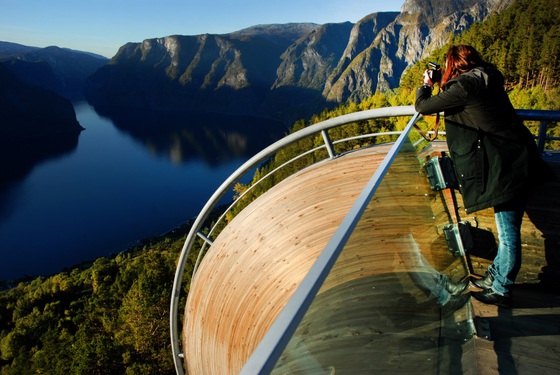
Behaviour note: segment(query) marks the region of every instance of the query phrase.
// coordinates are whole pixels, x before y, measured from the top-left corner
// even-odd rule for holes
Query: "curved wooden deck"
[[[218,374],[235,373],[241,368],[269,327],[291,296],[352,205],[389,149],[385,146],[372,148],[365,152],[352,153],[336,159],[323,162],[306,169],[292,176],[273,188],[242,211],[224,230],[213,243],[198,270],[189,292],[183,336],[189,374],[206,373]],[[189,363],[189,358],[196,359],[193,363]]]
[[[316,259],[385,155],[389,144],[350,153],[335,159],[321,162],[290,177],[251,204],[232,221],[214,242],[203,261],[192,284],[187,303],[183,331],[183,346],[189,374],[234,374],[239,371]],[[437,352],[440,329],[438,307],[418,286],[430,273],[416,263],[421,258],[439,270],[452,267],[454,260],[449,257],[444,240],[435,228],[440,218],[425,208],[439,204],[432,195],[426,205],[426,182],[411,185],[408,179],[393,171],[385,183],[386,192],[399,188],[405,199],[393,199],[389,193],[373,203],[384,208],[365,215],[361,223],[363,236],[352,237],[341,258],[343,272],[333,272],[318,296],[330,309],[310,309],[309,320],[300,327],[296,342],[302,353],[309,349],[321,354],[303,361],[298,358],[282,358],[285,373],[307,373],[350,370],[364,356],[374,357],[377,364],[375,371],[408,371],[435,372],[443,366]],[[558,338],[560,306],[549,306],[546,314],[548,321],[557,324],[551,338]],[[469,353],[484,361],[492,359],[486,340]],[[473,255],[473,268],[480,271],[486,264],[483,256]],[[418,220],[425,222],[422,228],[395,234],[394,227],[415,228]],[[382,251],[368,255],[363,249],[373,244]],[[559,353],[559,339],[552,347],[548,339],[548,352]],[[421,256],[408,250],[412,241],[421,249]],[[547,367],[560,370],[560,361],[548,360]],[[357,311],[353,308],[355,300],[370,301]],[[338,342],[329,339],[342,336],[345,345],[335,348]],[[535,256],[543,264],[544,252],[535,250]],[[495,347],[494,360],[504,358]],[[491,317],[476,306],[482,317]],[[397,312],[387,317],[387,311]],[[524,281],[531,282],[531,275]]]

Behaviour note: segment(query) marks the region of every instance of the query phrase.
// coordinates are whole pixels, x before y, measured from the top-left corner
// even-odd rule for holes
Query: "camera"
[[[429,66],[428,75],[432,83],[438,83],[441,81],[442,75],[442,71],[440,65],[434,62],[429,62],[428,65]]]

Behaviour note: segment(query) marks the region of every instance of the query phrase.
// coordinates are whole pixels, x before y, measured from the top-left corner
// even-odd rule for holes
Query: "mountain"
[[[281,54],[298,39],[322,26],[311,24],[288,24],[284,25],[261,25],[229,34],[221,35],[173,36],[146,40],[141,43],[129,43],[121,47],[112,60],[89,78],[86,84],[86,93],[88,100],[97,106],[113,106],[215,111],[242,114],[255,114],[262,113],[263,98],[267,97],[276,78],[276,71],[281,62]]]
[[[74,109],[70,102],[57,94],[33,85],[26,84],[13,74],[4,64],[0,63],[0,144],[6,144],[24,140],[50,136],[75,135],[79,134],[83,129],[77,121]]]
[[[454,35],[466,30],[475,22],[481,22],[489,17],[492,13],[501,11],[515,0],[464,0],[460,1],[438,0],[407,0],[403,5],[400,13],[395,15],[394,20],[389,22],[379,14],[373,14],[365,17],[354,25],[346,50],[337,67],[327,81],[322,96],[329,102],[341,103],[350,100],[358,102],[378,91],[385,91],[399,86],[400,79],[405,70],[421,59],[429,55],[434,49],[443,45]]]
[[[263,25],[224,35],[171,36],[125,44],[107,65],[103,66],[90,77],[86,84],[86,96],[94,105],[102,107],[138,107],[158,109],[188,109],[268,116],[289,121],[318,112],[324,108],[351,100],[358,102],[379,90],[384,91],[397,87],[404,71],[435,48],[444,44],[451,36],[468,28],[471,24],[485,20],[490,14],[501,10],[515,0],[465,0],[461,1],[425,0],[406,0],[400,12],[372,13],[356,23]]]
[[[21,53],[23,53],[39,49],[39,47],[27,46],[19,44],[8,42],[0,41],[0,58],[5,58],[13,55],[16,56]]]
[[[109,61],[107,58],[86,52],[78,51],[52,46],[44,48],[30,47],[8,42],[0,42],[0,62],[4,63],[6,67],[26,83],[36,85],[71,99],[83,95],[83,90],[86,79],[98,69]]]

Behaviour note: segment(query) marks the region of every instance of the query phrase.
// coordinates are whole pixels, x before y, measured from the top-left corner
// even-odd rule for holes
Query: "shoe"
[[[453,282],[449,279],[446,284],[446,290],[453,296],[461,294],[468,288],[468,282],[457,283]]]
[[[472,277],[470,279],[473,285],[480,289],[487,290],[491,288],[494,280],[492,276],[487,272],[485,277],[481,279],[476,278]]]
[[[472,296],[477,300],[486,304],[490,304],[495,305],[500,307],[511,308],[511,297],[509,294],[503,295],[497,293],[492,289],[487,289],[480,292],[471,292]]]

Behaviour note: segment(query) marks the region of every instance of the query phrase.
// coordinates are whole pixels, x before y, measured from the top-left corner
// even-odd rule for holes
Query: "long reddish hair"
[[[441,86],[445,85],[446,82],[453,78],[474,68],[486,65],[486,64],[476,49],[469,45],[460,44],[450,47],[446,54],[446,63],[445,70],[442,77]]]

